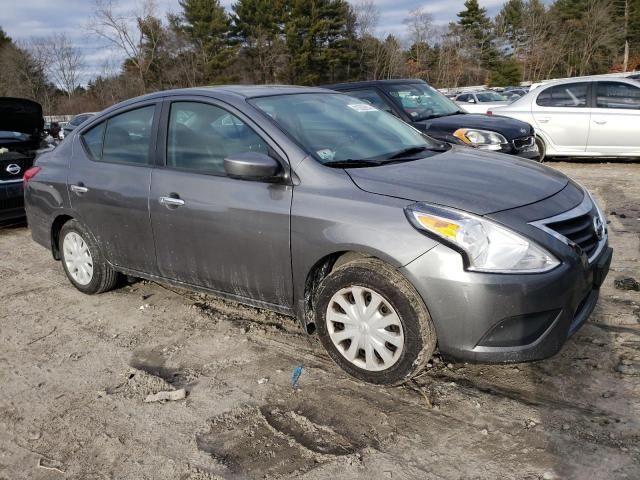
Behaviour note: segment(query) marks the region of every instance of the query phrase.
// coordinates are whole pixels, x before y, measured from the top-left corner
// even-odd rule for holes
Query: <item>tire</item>
[[[433,353],[436,345],[436,336],[432,321],[425,305],[415,288],[394,268],[384,262],[374,258],[359,258],[339,266],[326,277],[319,286],[314,300],[314,314],[320,340],[331,357],[341,368],[354,377],[369,383],[385,385],[396,385],[404,383],[422,371]],[[349,303],[350,312],[361,311],[372,305],[372,318],[363,318],[357,328],[341,305],[345,301]],[[350,339],[339,342],[341,338],[353,333],[358,336],[355,345]],[[397,343],[397,348],[387,342],[379,343],[381,336]],[[358,355],[350,360],[346,355],[352,356],[356,349]],[[382,298],[381,307],[374,307],[380,300],[376,295]],[[335,322],[336,318],[343,319],[349,323]],[[358,304],[357,296],[364,302]]]
[[[86,294],[97,294],[112,290],[116,285],[119,279],[119,275],[107,262],[101,252],[93,236],[78,220],[72,219],[62,226],[59,236],[59,249],[63,268],[68,279],[77,289]],[[86,265],[91,264],[90,275],[85,275],[87,272]],[[90,256],[83,255],[85,247]]]
[[[538,148],[539,152],[539,156],[537,160],[538,162],[543,163],[545,159],[546,155],[546,147],[544,141],[539,137],[535,137],[535,142]]]

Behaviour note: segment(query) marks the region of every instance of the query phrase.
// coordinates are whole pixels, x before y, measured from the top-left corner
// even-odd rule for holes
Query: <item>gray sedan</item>
[[[354,98],[326,90],[296,87],[219,87],[160,92],[118,104],[80,125],[57,149],[41,156],[25,176],[26,209],[33,239],[52,251],[74,287],[89,295],[113,289],[122,273],[199,290],[297,317],[308,334],[316,332],[332,358],[350,374],[367,382],[397,385],[419,373],[437,348],[444,356],[475,361],[527,361],[552,356],[591,314],[611,259],[604,217],[587,191],[559,173],[531,161],[436,142],[394,117]]]

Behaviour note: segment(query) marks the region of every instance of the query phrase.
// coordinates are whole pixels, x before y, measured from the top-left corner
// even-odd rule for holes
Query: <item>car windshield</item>
[[[482,92],[480,93],[476,93],[476,97],[479,103],[493,102],[506,101],[507,99],[503,96],[495,92]]]
[[[414,158],[423,150],[442,150],[442,145],[388,113],[382,111],[363,101],[341,94],[313,93],[300,94],[271,96],[253,99],[249,102],[268,115],[291,137],[320,162],[326,164],[338,164],[351,162],[355,166],[359,166],[365,161],[378,164],[401,158]]]
[[[415,121],[461,113],[461,109],[451,100],[438,91],[426,84],[417,83],[415,84],[396,84],[386,85],[383,87],[389,95],[393,98],[397,105],[401,108]]]

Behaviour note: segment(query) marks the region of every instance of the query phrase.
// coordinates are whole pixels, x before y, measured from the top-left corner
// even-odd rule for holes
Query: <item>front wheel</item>
[[[537,159],[538,162],[543,163],[545,159],[546,153],[546,147],[544,141],[539,137],[535,137],[535,142],[539,152],[539,155]]]
[[[435,349],[436,337],[432,322],[423,301],[413,286],[394,268],[378,259],[364,258],[352,261],[338,267],[325,278],[319,287],[314,304],[316,323],[321,341],[333,360],[348,373],[357,378],[370,383],[391,385],[404,383],[422,370]]]
[[[118,274],[103,257],[92,235],[78,220],[71,220],[63,225],[59,237],[59,249],[64,270],[71,283],[80,291],[87,294],[101,293],[113,289],[117,283]]]

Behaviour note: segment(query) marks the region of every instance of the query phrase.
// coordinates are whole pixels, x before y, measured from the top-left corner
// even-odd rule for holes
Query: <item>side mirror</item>
[[[280,165],[278,161],[265,154],[257,152],[246,152],[235,154],[224,159],[224,168],[226,173],[231,177],[242,178],[250,180],[256,180],[267,179],[275,177],[280,169]]]

